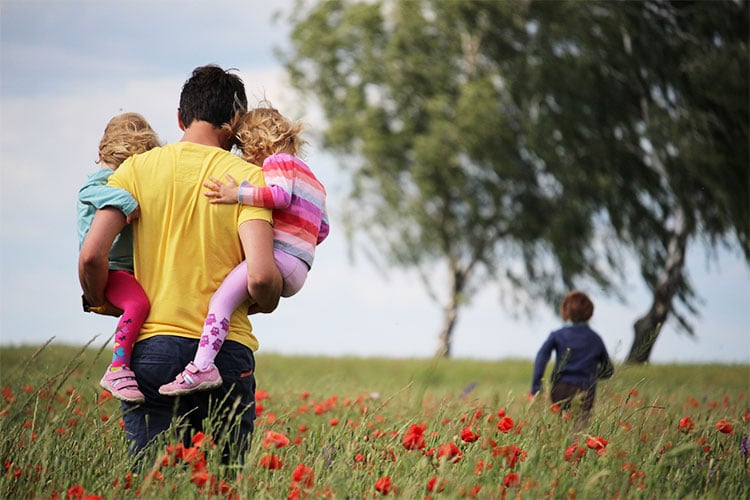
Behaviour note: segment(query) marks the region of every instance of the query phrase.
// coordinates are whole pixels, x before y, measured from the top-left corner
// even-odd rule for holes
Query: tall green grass
[[[750,367],[746,365],[659,365],[618,368],[613,379],[600,383],[592,421],[585,427],[553,410],[544,397],[528,398],[532,361],[411,360],[291,357],[257,353],[258,415],[252,446],[243,466],[223,468],[208,438],[185,451],[165,438],[153,446],[154,461],[135,476],[121,426],[119,405],[97,386],[111,353],[106,345],[99,349],[50,346],[0,349],[0,450],[5,468],[0,484],[0,498],[287,498],[371,498],[385,495],[406,498],[746,498],[750,497],[750,461],[748,453]],[[422,430],[423,445],[408,449],[403,439]],[[603,438],[607,445],[599,451],[588,447],[589,438]],[[513,421],[506,433],[497,427],[503,416]],[[733,428],[729,433],[720,432],[716,425],[722,419]]]

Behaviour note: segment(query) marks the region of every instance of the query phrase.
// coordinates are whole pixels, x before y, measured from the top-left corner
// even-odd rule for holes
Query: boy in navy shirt
[[[597,379],[611,377],[615,371],[601,337],[589,327],[588,321],[593,314],[594,306],[591,300],[585,293],[575,290],[568,293],[561,302],[560,313],[566,325],[550,334],[537,353],[532,379],[531,396],[541,391],[541,380],[553,349],[555,353],[555,364],[551,377],[551,401],[566,410],[570,408],[572,400],[577,396],[582,395],[581,418],[582,423],[587,423],[595,398]]]

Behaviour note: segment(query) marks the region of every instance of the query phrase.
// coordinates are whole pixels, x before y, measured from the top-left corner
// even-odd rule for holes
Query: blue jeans
[[[236,461],[240,462],[249,445],[249,439],[254,427],[256,382],[254,376],[255,362],[253,352],[248,348],[234,341],[226,341],[216,356],[215,363],[223,379],[223,385],[217,389],[197,392],[179,397],[165,396],[158,393],[159,386],[172,381],[194,357],[199,340],[167,335],[159,335],[136,343],[133,350],[130,367],[135,373],[139,386],[145,397],[145,403],[137,405],[122,402],[123,415],[126,437],[131,443],[130,452],[137,455],[157,436],[169,429],[175,419],[183,419],[183,424],[169,442],[182,440],[185,446],[190,446],[192,436],[195,432],[204,431],[204,420],[210,417],[214,425],[210,431],[215,443],[223,443],[222,460],[226,464]]]

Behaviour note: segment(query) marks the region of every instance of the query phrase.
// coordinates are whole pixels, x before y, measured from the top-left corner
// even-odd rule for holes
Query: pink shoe
[[[143,403],[145,400],[144,396],[138,387],[134,372],[127,367],[123,367],[118,370],[112,372],[109,367],[100,382],[100,386],[111,393],[113,397],[126,402],[133,403]]]
[[[178,374],[174,382],[163,385],[159,388],[159,393],[163,395],[173,396],[182,395],[197,391],[212,389],[221,386],[223,382],[217,367],[212,362],[206,370],[201,370],[191,361],[182,373]]]

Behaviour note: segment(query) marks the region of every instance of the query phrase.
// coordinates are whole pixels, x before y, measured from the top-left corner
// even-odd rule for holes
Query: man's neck
[[[204,121],[193,121],[189,127],[185,129],[181,142],[189,142],[226,149],[225,144],[227,141],[227,133],[216,127],[211,123]]]

